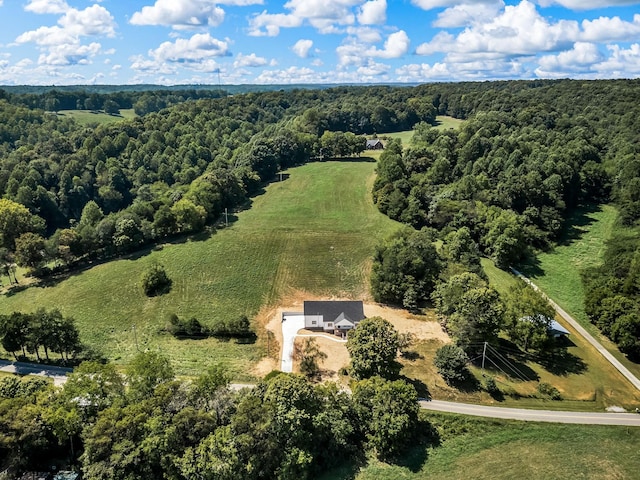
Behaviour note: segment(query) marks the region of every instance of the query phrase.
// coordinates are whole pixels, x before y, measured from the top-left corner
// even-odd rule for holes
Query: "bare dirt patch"
[[[413,315],[404,310],[371,303],[364,303],[364,312],[367,317],[379,316],[390,321],[400,333],[412,333],[416,341],[430,340],[434,339],[447,344],[450,340],[448,335],[443,331],[434,314],[430,313],[423,315]],[[289,296],[283,299],[279,307],[264,309],[258,316],[258,322],[266,331],[264,337],[271,335],[272,343],[277,342],[277,350],[270,348],[271,356],[275,361],[276,369],[280,365],[281,357],[282,333],[281,326],[282,312],[303,312],[303,300],[352,300],[339,298],[324,298],[308,294],[304,291],[292,290]],[[306,335],[313,335],[320,350],[327,355],[327,359],[319,363],[323,379],[337,379],[339,370],[349,364],[349,356],[345,343],[336,342],[332,335],[304,330],[300,330],[301,337],[296,337],[296,346],[300,347]],[[299,371],[297,363],[294,361],[294,371]],[[257,366],[263,365],[264,359]]]

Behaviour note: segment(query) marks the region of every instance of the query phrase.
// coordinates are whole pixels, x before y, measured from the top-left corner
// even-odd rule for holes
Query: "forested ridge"
[[[436,228],[441,239],[454,241],[453,251],[460,251],[460,238],[465,238],[502,268],[518,265],[537,250],[551,247],[560,235],[569,212],[579,205],[591,205],[613,201],[620,211],[617,232],[609,243],[603,266],[583,273],[586,289],[586,309],[590,318],[632,358],[638,358],[640,351],[640,313],[638,270],[639,242],[636,225],[640,217],[639,106],[632,100],[638,92],[638,81],[567,82],[500,82],[488,84],[458,84],[445,86],[441,92],[433,93],[431,85],[416,88],[430,94],[440,112],[468,119],[459,130],[438,131],[425,124],[418,125],[410,149],[391,144],[380,158],[374,196],[379,209],[391,217],[418,228]],[[410,306],[430,298],[430,290],[421,292],[420,278],[410,273],[393,281],[397,291],[390,297],[385,286],[385,268],[374,266],[373,289],[380,299]],[[377,266],[389,262],[383,246],[377,255]],[[477,265],[465,265],[466,269],[477,269]]]

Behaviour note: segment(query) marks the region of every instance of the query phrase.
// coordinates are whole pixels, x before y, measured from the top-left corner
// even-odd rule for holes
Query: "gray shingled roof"
[[[363,301],[304,301],[304,315],[322,315],[325,322],[332,322],[342,315],[355,323],[360,321],[366,318],[363,311]]]

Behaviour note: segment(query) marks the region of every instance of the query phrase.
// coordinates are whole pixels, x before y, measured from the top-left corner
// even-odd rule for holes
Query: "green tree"
[[[498,333],[504,325],[504,307],[497,291],[490,287],[481,287],[468,290],[462,296],[455,312],[448,317],[447,326],[457,345],[461,346],[466,351],[477,350],[482,342],[496,342]]]
[[[127,368],[126,373],[126,380],[129,387],[129,393],[132,399],[142,399],[152,397],[154,390],[159,386],[174,379],[174,374],[173,369],[168,358],[158,353],[152,352],[140,352],[135,356]]]
[[[445,282],[439,283],[433,293],[432,298],[438,313],[443,316],[448,316],[455,313],[461,303],[462,298],[465,293],[472,289],[488,286],[485,281],[477,275],[469,272],[465,272],[451,277]]]
[[[438,372],[448,384],[459,382],[465,379],[469,373],[467,366],[469,359],[463,349],[451,343],[443,346],[437,350],[434,360],[434,364],[438,370]]]
[[[42,265],[46,258],[46,248],[45,239],[41,236],[35,233],[27,232],[15,239],[15,257],[18,265],[35,269]]]
[[[380,317],[373,317],[364,320],[354,329],[349,332],[347,339],[347,349],[351,357],[350,374],[357,379],[364,379],[376,375],[385,378],[392,378],[400,372],[400,365],[396,360],[399,347],[399,338],[398,333],[390,322]]]
[[[81,363],[68,377],[60,394],[61,401],[73,406],[79,410],[83,421],[93,423],[99,412],[124,399],[125,388],[124,379],[112,363],[102,364],[97,362],[87,361]]]
[[[405,229],[400,231],[376,249],[371,280],[371,290],[376,301],[403,305],[408,308],[416,308],[418,302],[429,299],[441,269],[441,263],[432,240],[431,232],[424,230],[416,232],[409,229]]]
[[[163,266],[158,264],[154,263],[144,271],[141,277],[141,283],[143,291],[147,296],[155,296],[165,294],[169,292],[172,285],[172,281],[168,276]]]
[[[207,214],[205,208],[199,205],[196,205],[190,200],[183,198],[173,205],[171,209],[175,216],[179,229],[183,232],[195,232],[201,230],[204,226]]]
[[[518,281],[515,285],[510,288],[505,299],[505,321],[510,338],[521,347],[525,349],[543,350],[549,348],[553,343],[549,333],[550,324],[555,315],[555,311],[543,295],[522,281]]]
[[[12,251],[15,246],[15,241],[21,234],[29,232],[37,233],[44,231],[44,221],[39,217],[31,214],[27,208],[20,204],[4,198],[0,199],[0,247],[4,247]]]
[[[120,107],[114,100],[108,99],[104,101],[103,108],[104,112],[111,115],[118,115],[120,112]]]
[[[388,459],[399,455],[407,446],[412,444],[418,425],[418,396],[414,387],[403,380],[387,381],[377,376],[357,382],[353,387],[353,401],[362,427],[365,432],[367,444],[372,448],[380,459]]]

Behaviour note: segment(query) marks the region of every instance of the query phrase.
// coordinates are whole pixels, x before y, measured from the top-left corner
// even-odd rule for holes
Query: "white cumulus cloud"
[[[313,41],[308,39],[300,39],[293,45],[292,50],[298,57],[303,58],[308,58],[309,52],[313,45]]]
[[[23,8],[27,11],[39,14],[61,14],[67,12],[70,8],[68,4],[63,0],[30,0],[28,4]]]
[[[239,53],[236,58],[234,62],[234,68],[253,67],[257,67],[266,65],[268,63],[266,59],[262,57],[258,57],[254,52],[248,55],[244,55]]]
[[[380,24],[384,24],[386,21],[387,0],[371,0],[362,5],[358,14],[358,22],[363,25]]]
[[[492,2],[468,3],[462,3],[451,7],[438,14],[438,18],[432,25],[443,28],[453,28],[465,26],[493,19],[504,6],[504,2],[500,0]]]
[[[626,6],[640,3],[638,0],[539,0],[539,4],[544,7],[556,4],[574,10],[585,10],[621,6]]]
[[[411,0],[411,3],[425,10],[429,10],[433,9],[455,7],[461,5],[493,4],[495,4],[497,0]]]
[[[574,46],[571,50],[563,51],[556,55],[550,55],[544,56],[539,59],[539,67],[535,72],[540,76],[553,76],[557,73],[563,76],[570,72],[580,72],[587,71],[596,63],[602,61],[604,57],[595,44],[584,42],[576,42]]]
[[[88,45],[61,45],[51,49],[46,53],[41,54],[38,59],[38,64],[45,65],[65,66],[76,65],[85,65],[89,63],[91,58],[96,56],[101,51],[101,46],[98,42],[93,42]]]
[[[582,25],[583,31],[580,38],[585,41],[602,42],[619,40],[640,39],[640,14],[635,14],[632,22],[623,21],[618,17],[602,17],[592,20],[583,20]]]
[[[136,25],[155,25],[170,26],[177,29],[190,28],[206,26],[217,26],[221,24],[224,19],[225,12],[213,2],[204,0],[157,0],[153,6],[144,6],[141,10],[134,13],[130,19],[130,23]]]
[[[230,56],[228,40],[220,40],[213,37],[208,33],[198,33],[187,39],[178,37],[174,42],[163,42],[158,48],[148,51],[148,58],[138,55],[131,58],[132,63],[131,68],[140,72],[170,74],[176,74],[179,67],[204,72],[216,72],[220,67],[214,58]]]
[[[390,59],[391,58],[398,58],[407,53],[409,48],[410,40],[405,31],[401,30],[400,31],[390,34],[384,44],[383,50],[373,47],[366,52],[371,56]]]
[[[306,22],[322,33],[336,33],[336,26],[354,25],[356,17],[353,8],[362,4],[362,0],[291,0],[283,5],[290,13],[268,13],[266,10],[250,19],[250,25],[249,34],[255,36],[277,36],[282,28],[299,27]]]
[[[505,56],[516,55],[529,55],[541,52],[557,51],[569,47],[578,39],[580,31],[578,23],[574,21],[560,20],[552,24],[537,12],[536,8],[530,1],[524,0],[519,4],[515,6],[506,6],[503,12],[492,20],[484,23],[474,24],[455,36],[447,32],[440,32],[430,42],[422,44],[416,49],[416,53],[426,55],[436,52],[448,52],[473,54],[487,52],[499,53]]]
[[[42,26],[34,30],[24,32],[15,39],[17,44],[34,43],[39,46],[42,52],[37,60],[40,65],[56,66],[81,65],[91,63],[91,59],[101,52],[101,46],[97,41],[82,45],[82,37],[89,37],[103,36],[114,37],[116,24],[110,12],[100,5],[95,4],[82,10],[66,7],[64,14],[58,20],[58,25],[52,26]],[[27,5],[39,9],[38,13],[55,13],[57,6],[62,8],[63,2],[47,1],[36,1]]]

